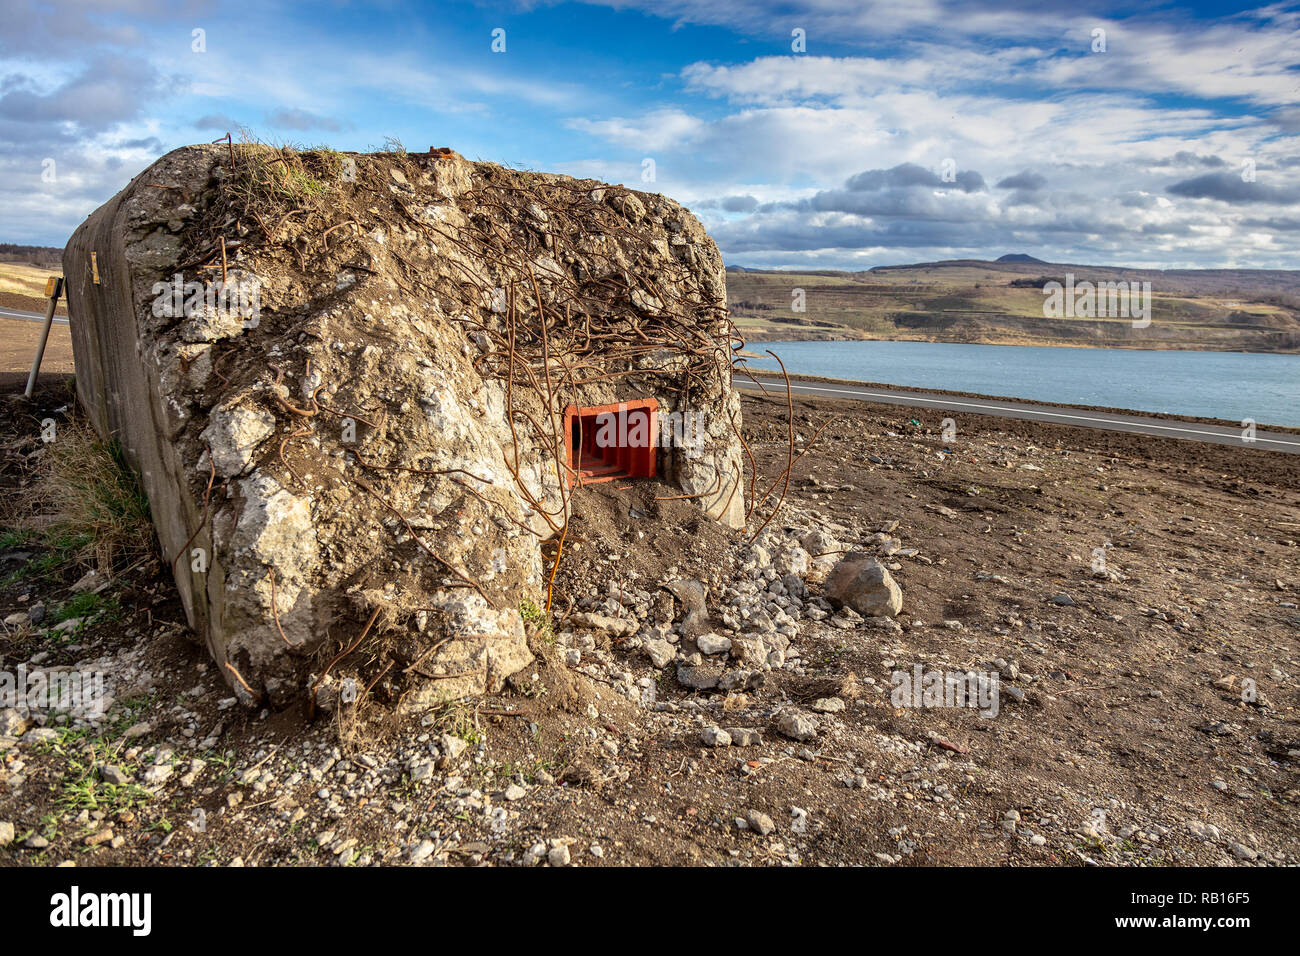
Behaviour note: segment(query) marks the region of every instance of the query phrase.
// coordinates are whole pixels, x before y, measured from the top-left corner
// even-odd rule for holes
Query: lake
[[[1284,354],[1066,348],[889,341],[792,341],[748,344],[749,352],[772,348],[794,373],[909,387],[939,389],[1047,402],[1099,406],[1239,421],[1247,417],[1262,425],[1300,426],[1300,355]],[[749,360],[750,368],[780,371],[769,355]]]

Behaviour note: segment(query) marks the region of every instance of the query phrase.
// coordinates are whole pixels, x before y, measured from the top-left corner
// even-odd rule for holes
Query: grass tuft
[[[93,565],[106,576],[155,552],[155,540],[147,499],[119,444],[102,440],[83,421],[69,420],[59,426],[56,439],[47,447],[28,501],[29,514],[11,522],[0,537],[0,547],[33,546],[44,551],[17,574],[51,576],[73,565]]]

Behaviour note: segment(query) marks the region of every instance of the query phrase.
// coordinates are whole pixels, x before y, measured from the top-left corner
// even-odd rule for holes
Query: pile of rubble
[[[660,706],[658,676],[644,670],[647,662],[655,672],[669,669],[679,684],[690,691],[742,692],[762,687],[764,675],[782,667],[800,667],[799,631],[801,621],[821,622],[850,630],[868,621],[875,626],[898,629],[893,619],[902,609],[902,591],[882,561],[899,548],[899,542],[883,532],[871,534],[855,551],[797,512],[783,513],[785,527],[764,529],[751,543],[737,542],[721,561],[728,573],[719,574],[715,589],[697,578],[670,578],[653,592],[610,579],[599,594],[581,596],[556,637],[569,665],[600,681],[612,683],[624,696],[644,706]],[[810,583],[823,593],[810,595]]]

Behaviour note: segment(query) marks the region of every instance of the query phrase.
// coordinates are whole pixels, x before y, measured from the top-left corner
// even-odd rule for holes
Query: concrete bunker
[[[347,692],[341,680],[408,707],[494,690],[530,660],[520,607],[545,603],[551,571],[541,546],[562,537],[585,464],[570,427],[590,410],[623,406],[661,421],[692,423],[671,449],[615,444],[597,456],[610,471],[664,480],[711,517],[735,528],[745,523],[739,398],[731,383],[733,343],[721,258],[697,219],[671,199],[607,184],[472,162],[453,152],[351,154],[223,144],[179,149],[159,159],[78,228],[64,253],[79,398],[99,434],[118,438],[142,481],[189,620],[235,692],[247,702],[286,704],[305,694],[325,702]],[[225,290],[234,283],[241,295],[176,295],[176,289]]]

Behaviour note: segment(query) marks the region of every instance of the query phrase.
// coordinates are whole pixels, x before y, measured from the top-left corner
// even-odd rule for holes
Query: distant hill
[[[878,267],[865,271],[728,269],[727,289],[733,322],[750,340],[835,339],[879,339],[1004,344],[1275,352],[1300,352],[1300,271],[1243,269],[1159,270],[1050,263],[1019,253],[999,260],[958,260]],[[1059,317],[1044,315],[1044,284],[1073,275],[1076,282],[1151,283],[1151,324],[1135,328],[1131,316]],[[793,303],[802,301],[806,309],[795,313]]]
[[[23,245],[8,243],[0,243],[0,262],[22,263],[44,268],[52,268],[56,269],[61,266],[63,250],[58,248]]]

